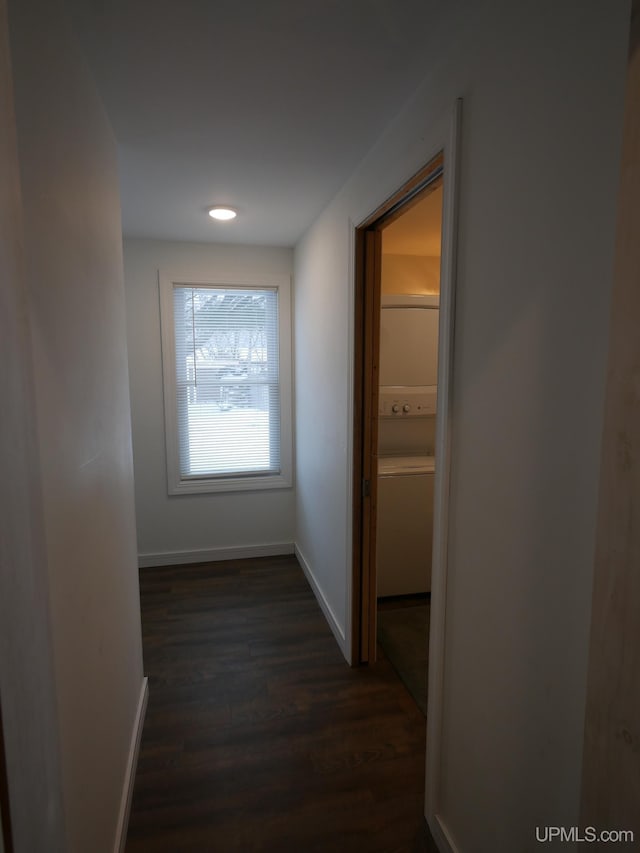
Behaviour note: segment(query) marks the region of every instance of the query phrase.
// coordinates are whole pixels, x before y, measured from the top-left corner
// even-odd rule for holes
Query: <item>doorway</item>
[[[426,187],[441,179],[443,192],[437,370],[437,406],[435,424],[435,456],[437,460],[434,481],[432,566],[428,660],[427,743],[425,790],[425,817],[434,836],[446,843],[437,816],[440,805],[441,746],[444,702],[445,652],[450,475],[452,462],[454,345],[456,254],[460,145],[463,101],[457,98],[446,123],[441,123],[432,159],[355,229],[354,312],[353,480],[352,484],[353,508],[351,603],[351,660],[354,665],[376,661],[376,620],[377,470],[381,285],[382,263],[382,231],[412,206]]]
[[[377,467],[376,545],[375,558],[376,592],[376,649],[388,659],[425,717],[427,713],[427,686],[433,532],[433,506],[435,469],[438,339],[443,193],[442,176],[436,174],[417,195],[401,207],[400,214],[381,230],[381,285]]]
[[[427,296],[439,300],[444,156],[441,152],[356,230],[356,272],[354,429],[354,531],[352,642],[355,663],[375,663],[377,642],[378,560],[380,556],[386,570],[396,541],[390,517],[384,519],[385,528],[381,530],[381,510],[386,516],[391,507],[386,493],[406,494],[407,506],[415,510],[415,499],[424,497],[423,476],[394,477],[392,472],[379,479],[380,458],[407,456],[409,444],[420,455],[433,457],[436,444],[435,393],[432,400],[422,387],[437,377],[423,378],[418,358],[413,371],[410,366],[389,371],[389,365],[381,364],[381,316],[383,297],[386,305],[398,307],[393,320],[401,338],[404,320],[401,302]],[[418,584],[409,580],[396,584],[385,577],[382,590],[386,598],[400,598],[413,592],[425,595],[430,592],[430,583]],[[394,387],[395,394],[380,393],[381,382],[388,387],[412,384],[411,398]],[[426,526],[426,518],[416,517],[411,524],[412,546],[418,547],[417,525]],[[427,237],[424,233],[427,223],[435,233]],[[417,316],[423,313],[421,309],[411,307],[410,311]],[[408,370],[415,375],[405,377],[402,370]],[[423,553],[427,543],[421,542]]]

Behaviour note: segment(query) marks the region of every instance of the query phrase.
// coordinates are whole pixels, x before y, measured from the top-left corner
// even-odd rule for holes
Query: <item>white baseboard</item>
[[[450,833],[443,821],[441,815],[435,813],[432,818],[427,820],[431,834],[440,853],[458,853],[458,848],[454,843]]]
[[[142,682],[136,715],[132,732],[122,794],[114,849],[114,853],[124,853],[127,835],[132,797],[142,733],[148,698],[148,678],[144,677]]]
[[[348,661],[344,628],[339,623],[320,586],[309,564],[296,543],[294,552],[329,625],[343,654]]]
[[[293,554],[295,545],[291,542],[283,542],[257,545],[224,547],[196,550],[159,552],[138,554],[138,564],[140,568],[208,562],[250,558],[266,556],[275,556]]]

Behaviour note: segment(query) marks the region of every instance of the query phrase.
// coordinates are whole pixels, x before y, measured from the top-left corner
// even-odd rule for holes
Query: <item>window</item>
[[[160,290],[168,486],[169,494],[286,487],[291,485],[291,421],[290,286],[288,277],[270,276],[205,281],[160,275]]]

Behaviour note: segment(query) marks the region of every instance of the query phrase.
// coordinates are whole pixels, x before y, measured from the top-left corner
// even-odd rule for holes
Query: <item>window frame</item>
[[[293,483],[292,460],[292,362],[291,277],[285,274],[209,275],[205,277],[170,273],[159,269],[158,280],[161,334],[167,485],[169,495],[247,491],[289,488]],[[181,476],[176,371],[176,351],[173,292],[176,286],[243,288],[276,290],[278,301],[278,341],[280,409],[280,474],[233,475],[190,478]]]

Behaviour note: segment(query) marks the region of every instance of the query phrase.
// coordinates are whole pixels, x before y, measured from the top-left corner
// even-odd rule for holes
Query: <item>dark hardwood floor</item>
[[[436,850],[426,833],[423,816],[425,719],[385,658],[374,666],[352,669],[346,664],[294,556],[148,569],[140,573],[145,668],[151,688],[134,790],[127,846],[128,853],[233,851],[398,853]]]

